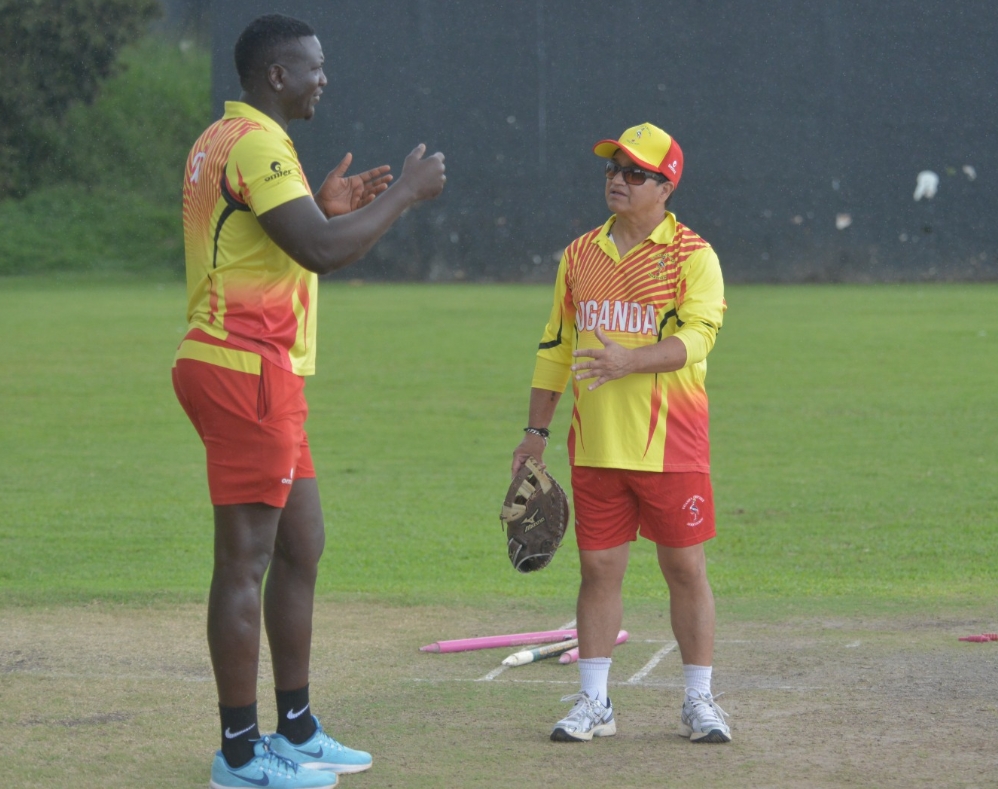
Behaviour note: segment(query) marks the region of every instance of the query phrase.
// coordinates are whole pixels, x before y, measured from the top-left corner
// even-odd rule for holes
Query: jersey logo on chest
[[[653,261],[650,272],[647,274],[648,278],[656,281],[674,283],[678,280],[680,268],[679,262],[671,251],[666,251]]]

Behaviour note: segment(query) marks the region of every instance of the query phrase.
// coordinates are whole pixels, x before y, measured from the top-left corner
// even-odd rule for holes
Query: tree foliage
[[[23,196],[37,186],[56,179],[62,157],[63,122],[69,109],[77,103],[91,103],[99,93],[101,83],[116,72],[121,48],[139,38],[161,11],[158,0],[0,0],[0,162],[0,197]]]

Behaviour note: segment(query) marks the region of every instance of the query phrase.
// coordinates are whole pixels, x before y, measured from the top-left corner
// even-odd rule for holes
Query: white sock
[[[683,664],[683,670],[686,688],[697,690],[703,695],[709,695],[711,692],[711,686],[712,666],[701,666],[689,664]]]
[[[578,660],[581,683],[581,690],[591,698],[600,701],[603,705],[607,705],[608,697],[607,686],[610,667],[612,662],[612,658],[591,658]]]

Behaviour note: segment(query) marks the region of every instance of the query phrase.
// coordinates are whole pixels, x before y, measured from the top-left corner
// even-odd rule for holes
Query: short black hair
[[[255,19],[244,29],[236,43],[234,51],[235,64],[240,83],[244,90],[249,88],[255,76],[271,65],[277,49],[288,41],[316,35],[314,29],[308,24],[300,20],[280,14],[268,14]]]

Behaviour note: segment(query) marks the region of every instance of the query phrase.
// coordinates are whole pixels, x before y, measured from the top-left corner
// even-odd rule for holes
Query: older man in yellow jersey
[[[188,331],[177,352],[172,376],[177,396],[206,447],[209,492],[214,509],[214,567],[208,605],[208,641],[219,699],[221,746],[212,763],[210,786],[216,789],[266,786],[270,789],[328,789],[336,784],[338,773],[366,770],[373,764],[371,754],[342,745],[325,732],[309,705],[309,671],[314,587],[324,540],[323,516],[306,433],[305,377],[314,373],[318,276],[359,260],[410,205],[439,195],[445,183],[443,154],[425,155],[421,144],[406,158],[400,178],[389,188],[388,166],[347,178],[348,153],[313,196],[286,128],[291,121],[311,119],[326,82],[323,51],[310,25],[276,13],[256,19],[241,34],[234,52],[243,91],[239,101],[226,103],[224,117],[207,128],[191,149],[187,164],[183,198],[188,295]],[[278,716],[277,733],[262,737],[256,720],[261,608],[271,650]]]
[[[574,401],[568,444],[581,572],[577,609],[581,690],[562,700],[574,702],[569,714],[554,725],[551,740],[575,742],[616,734],[616,720],[607,689],[612,652],[623,615],[621,587],[628,561],[630,543],[639,535],[656,543],[659,564],[669,589],[672,628],[681,652],[686,693],[680,715],[680,733],[699,743],[729,743],[730,729],[711,692],[715,604],[706,571],[703,543],[715,535],[709,460],[708,409],[705,389],[706,359],[722,323],[725,306],[722,275],[716,254],[707,242],[679,222],[666,207],[682,176],[683,154],[677,142],[662,129],[645,122],[594,146],[595,154],[606,159],[605,200],[612,215],[604,224],[570,243],[562,257],[557,276],[553,307],[537,354],[525,437],[513,453],[513,473],[529,455],[541,461],[558,401],[571,378]]]

